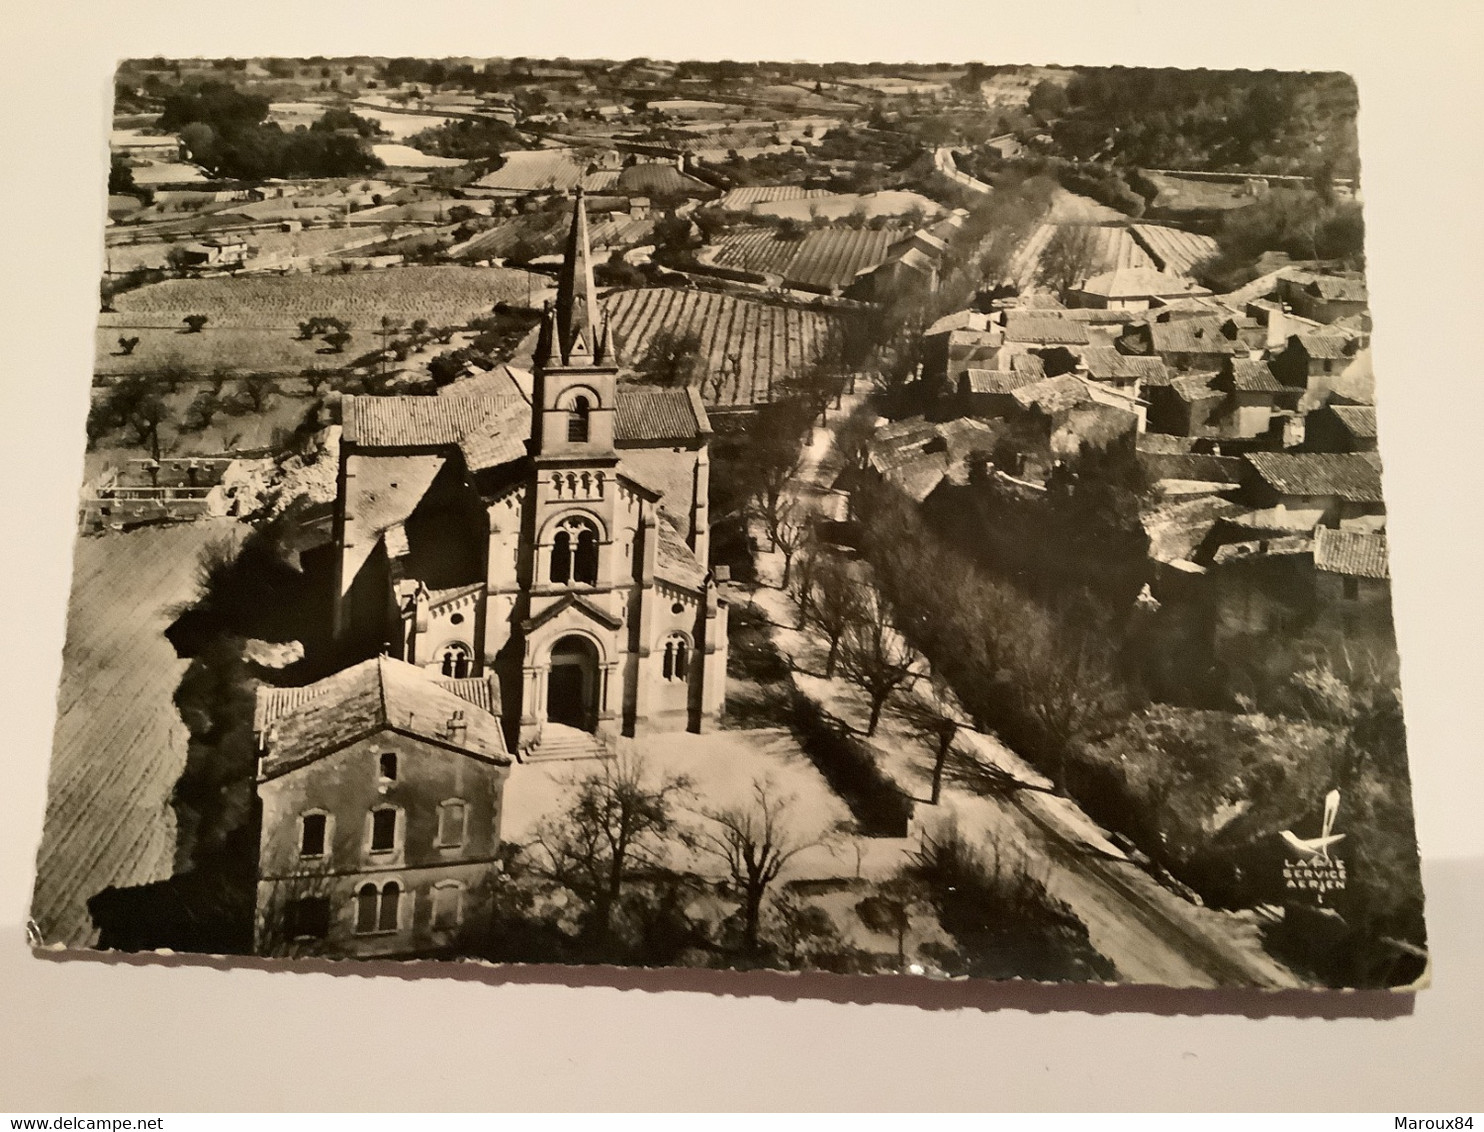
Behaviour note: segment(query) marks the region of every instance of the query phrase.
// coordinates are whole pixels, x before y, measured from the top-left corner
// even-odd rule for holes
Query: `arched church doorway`
[[[552,648],[548,685],[547,720],[592,732],[596,730],[598,710],[599,660],[597,648],[593,642],[584,637],[574,635],[560,638]]]

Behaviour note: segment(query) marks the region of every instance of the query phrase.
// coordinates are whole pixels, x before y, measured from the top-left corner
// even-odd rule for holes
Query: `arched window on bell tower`
[[[549,577],[553,584],[575,583],[597,585],[599,569],[599,533],[593,522],[579,515],[571,515],[560,522],[553,533]]]
[[[568,441],[574,443],[586,443],[589,438],[589,419],[591,407],[586,397],[577,396],[568,411],[567,434]]]

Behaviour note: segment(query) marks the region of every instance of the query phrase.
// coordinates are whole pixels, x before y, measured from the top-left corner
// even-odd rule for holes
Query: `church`
[[[620,358],[596,297],[584,200],[578,192],[554,302],[544,313],[529,378],[493,388],[480,377],[446,387],[437,396],[345,397],[335,518],[334,634],[349,655],[388,655],[448,681],[491,677],[510,749],[523,759],[600,753],[618,737],[714,727],[724,704],[727,651],[727,611],[708,563],[709,420],[696,390],[619,384]]]

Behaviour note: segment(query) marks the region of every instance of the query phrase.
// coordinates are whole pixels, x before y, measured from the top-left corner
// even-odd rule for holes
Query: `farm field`
[[[377,122],[380,127],[387,132],[392,142],[400,143],[424,130],[444,125],[457,119],[442,115],[400,112],[356,102],[348,108],[360,117]]]
[[[1188,275],[1194,265],[1216,254],[1218,250],[1218,243],[1213,237],[1158,225],[1135,224],[1130,227],[1136,240],[1163,266],[1161,270],[1178,275]]]
[[[586,169],[585,164],[571,149],[550,149],[546,150],[516,151],[505,154],[503,166],[473,183],[473,187],[506,191],[529,192],[545,189],[556,191],[571,191],[582,182]]]
[[[340,318],[365,331],[385,316],[409,320],[421,318],[442,322],[463,320],[488,312],[498,302],[539,305],[552,289],[548,278],[514,269],[447,266],[421,267],[415,266],[341,274],[227,277],[169,280],[117,295],[113,304],[120,314],[173,314],[177,321],[190,313],[204,314],[218,327],[294,329],[298,321],[316,316]]]
[[[172,872],[177,830],[168,800],[185,762],[187,735],[172,700],[186,666],[162,633],[171,621],[171,609],[194,596],[196,564],[203,546],[242,528],[233,520],[213,520],[82,538],[77,543],[45,818],[32,915],[46,944],[90,945],[96,934],[86,910],[86,900],[105,887],[135,885],[167,878]]]
[[[736,375],[722,389],[718,399],[704,386],[702,392],[711,404],[754,404],[769,401],[771,388],[814,359],[829,331],[833,315],[797,307],[753,301],[711,292],[662,288],[647,288],[614,292],[604,302],[614,333],[627,364],[634,364],[655,334],[662,330],[698,334],[709,373],[727,368]]]
[[[885,191],[868,194],[828,194],[813,198],[755,203],[751,210],[756,215],[793,219],[806,222],[817,216],[834,222],[856,214],[866,218],[910,216],[915,213],[925,217],[935,216],[944,210],[937,202],[914,192],[904,191]]]
[[[462,258],[473,260],[506,258],[524,241],[539,256],[561,254],[570,225],[570,216],[562,209],[516,217],[472,238],[458,254]],[[654,220],[636,220],[623,213],[612,216],[594,212],[589,219],[589,240],[595,254],[614,248],[628,248],[644,243],[653,232]]]
[[[441,157],[424,153],[406,144],[394,143],[380,143],[371,146],[371,152],[389,168],[442,168],[463,166],[466,162],[462,159]]]
[[[1151,268],[1155,265],[1147,252],[1135,240],[1127,226],[1085,226],[1096,235],[1096,252],[1086,274],[1090,276],[1118,269]],[[1059,225],[1047,223],[1040,225],[1020,247],[1011,261],[1008,271],[1009,280],[1023,291],[1035,286],[1041,257]]]
[[[374,347],[369,321],[359,334],[355,326],[345,353],[333,356],[316,352],[324,348],[321,340],[297,341],[292,327],[217,327],[209,324],[200,334],[185,334],[179,320],[170,314],[101,313],[95,335],[95,377],[109,377],[131,373],[155,371],[176,364],[193,373],[206,374],[220,367],[232,372],[296,373],[311,365],[337,366],[346,364],[350,358]],[[118,344],[119,337],[137,337],[141,340],[130,354],[124,356]]]
[[[1212,181],[1175,176],[1143,170],[1143,175],[1160,190],[1150,207],[1177,212],[1188,210],[1226,210],[1244,207],[1256,199],[1242,182]]]
[[[787,281],[801,286],[826,290],[847,287],[860,272],[873,268],[885,260],[890,245],[908,233],[902,228],[863,229],[849,228],[827,228],[810,230],[798,239],[787,239],[771,228],[740,229],[723,237],[716,246],[713,263],[750,272],[779,274]]]

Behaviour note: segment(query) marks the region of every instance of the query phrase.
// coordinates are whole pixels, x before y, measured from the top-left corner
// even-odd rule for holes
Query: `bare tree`
[[[1009,649],[1006,663],[1020,703],[1035,729],[1036,761],[1049,768],[1055,791],[1063,795],[1066,791],[1066,761],[1071,748],[1090,738],[1119,714],[1125,697],[1106,647],[1083,627],[1075,627],[1050,614],[1025,616]]]
[[[691,782],[683,776],[653,776],[641,756],[630,750],[603,761],[597,772],[569,783],[564,807],[538,824],[533,843],[539,854],[541,872],[586,903],[591,913],[587,929],[598,943],[609,940],[613,919],[626,883],[637,871],[665,869],[664,850],[667,840],[682,835],[674,820],[675,809],[690,792]]]
[[[779,796],[776,785],[769,778],[754,779],[749,802],[717,810],[702,811],[709,825],[698,834],[698,849],[722,861],[742,898],[744,948],[751,953],[758,950],[762,908],[767,891],[794,857],[821,842],[821,837],[800,832],[794,819],[794,796]]]
[[[243,376],[239,381],[240,388],[254,412],[261,412],[265,407],[270,397],[279,389],[271,374],[261,373],[250,373]]]
[[[867,736],[874,736],[883,709],[893,692],[909,684],[916,678],[920,655],[895,628],[889,603],[873,586],[860,585],[856,602],[856,614],[847,624],[840,643],[838,662],[841,673],[867,695],[870,705]]]
[[[898,705],[898,714],[916,734],[931,742],[934,748],[934,765],[932,774],[930,804],[936,805],[940,803],[942,780],[947,757],[960,728],[967,725],[952,689],[940,673],[933,672],[925,683],[917,686],[915,695],[907,698]]]
[[[814,574],[807,609],[808,621],[817,627],[829,642],[824,675],[826,679],[833,679],[838,660],[840,647],[846,628],[857,619],[859,595],[861,584],[846,563],[833,555],[820,557],[813,567]]]
[[[778,499],[774,506],[764,512],[762,516],[765,528],[774,549],[784,556],[784,569],[780,583],[781,588],[788,590],[794,558],[809,536],[811,513],[798,499]]]
[[[1071,290],[1093,273],[1097,265],[1098,243],[1095,225],[1064,224],[1058,226],[1043,250],[1036,269],[1036,281],[1059,292]]]

